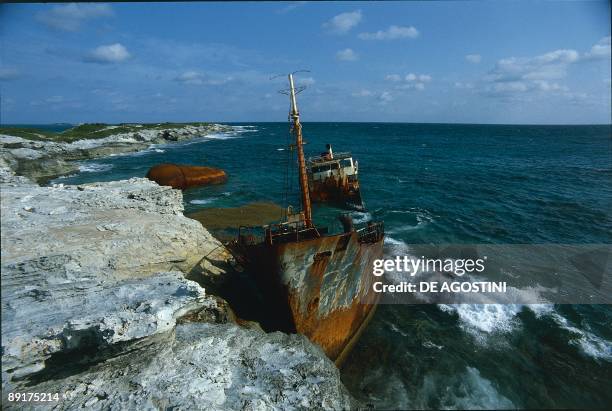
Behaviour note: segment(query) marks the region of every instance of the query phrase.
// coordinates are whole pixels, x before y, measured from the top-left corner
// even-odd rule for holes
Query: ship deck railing
[[[356,230],[359,236],[359,242],[364,243],[374,243],[378,242],[383,239],[384,235],[384,222],[370,222],[364,227],[360,228]]]
[[[279,244],[293,242],[297,242],[316,238],[322,235],[327,235],[329,231],[328,227],[305,227],[302,221],[297,222],[287,222],[262,226],[240,226],[238,234],[238,243],[244,246],[252,246],[265,242],[269,244]],[[384,236],[384,222],[370,222],[365,226],[355,230],[358,236],[359,243],[375,243],[381,240]]]
[[[239,241],[242,245],[253,245],[261,243],[265,241],[270,244],[277,243],[284,243],[301,241],[315,238],[322,234],[328,233],[328,227],[321,227],[317,228],[311,227],[305,227],[302,221],[286,222],[261,226],[240,226],[238,235]],[[260,234],[255,234],[258,230]]]

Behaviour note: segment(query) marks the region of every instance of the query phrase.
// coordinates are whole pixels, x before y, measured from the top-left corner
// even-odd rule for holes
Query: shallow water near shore
[[[307,154],[317,155],[329,141],[336,151],[351,151],[359,162],[362,191],[369,213],[353,213],[355,220],[384,219],[386,228],[385,253],[389,256],[410,254],[410,244],[462,243],[491,244],[612,244],[612,138],[610,126],[508,126],[364,123],[304,123]],[[342,378],[348,388],[360,401],[378,408],[609,408],[612,404],[612,308],[608,305],[512,305],[381,305],[371,323],[342,368]],[[80,174],[54,180],[53,183],[74,184],[144,176],[151,166],[164,162],[212,166],[224,169],[230,178],[227,184],[184,191],[186,213],[243,206],[256,202],[299,205],[297,176],[292,171],[288,193],[285,189],[285,170],[293,169],[286,122],[237,124],[235,131],[177,144],[153,147],[143,152],[115,156],[82,163]],[[317,205],[314,216],[318,223],[341,227],[335,220],[337,209]],[[221,225],[226,235],[232,234]]]

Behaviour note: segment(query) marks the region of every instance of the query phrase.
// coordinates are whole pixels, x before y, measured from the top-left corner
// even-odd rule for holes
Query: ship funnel
[[[342,214],[338,216],[338,217],[343,227],[343,231],[346,233],[353,231],[354,227],[353,225],[353,221],[351,216],[347,214]]]

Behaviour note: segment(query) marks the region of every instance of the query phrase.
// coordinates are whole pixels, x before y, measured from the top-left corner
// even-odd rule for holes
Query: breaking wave
[[[462,328],[482,341],[482,333],[507,332],[513,331],[519,324],[516,315],[522,311],[524,305],[516,304],[459,304],[455,305],[439,304],[438,307],[442,312],[453,313],[458,316]]]
[[[241,133],[255,132],[259,131],[256,126],[251,125],[248,125],[244,126],[232,126],[235,131]]]
[[[88,164],[83,164],[79,165],[79,171],[82,172],[96,173],[105,172],[111,170],[114,166],[111,164],[87,163]]]
[[[573,326],[566,318],[555,312],[551,314],[553,319],[560,327],[569,331],[577,336],[577,338],[569,340],[569,344],[577,346],[583,354],[598,360],[604,360],[612,362],[612,342],[598,336],[588,331]]]
[[[376,408],[407,409],[513,409],[517,408],[510,400],[499,392],[490,380],[482,376],[478,369],[467,366],[464,372],[447,374],[438,372],[428,372],[420,382],[406,380],[393,371],[388,375],[382,375],[382,369],[373,370],[370,379],[378,381],[385,381],[385,390],[377,396],[370,395],[369,399],[376,403]],[[419,384],[415,389],[414,384]]]
[[[202,199],[198,199],[192,200],[189,202],[190,204],[199,205],[204,205],[209,204],[218,199],[214,197],[212,198]]]

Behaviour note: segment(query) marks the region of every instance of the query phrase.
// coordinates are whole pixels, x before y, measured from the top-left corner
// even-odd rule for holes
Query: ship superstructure
[[[326,151],[315,157],[310,157],[307,161],[307,167],[309,182],[310,195],[313,202],[327,202],[359,211],[365,211],[365,207],[361,195],[358,174],[358,162],[354,160],[350,152],[333,153],[331,144],[326,144]]]

